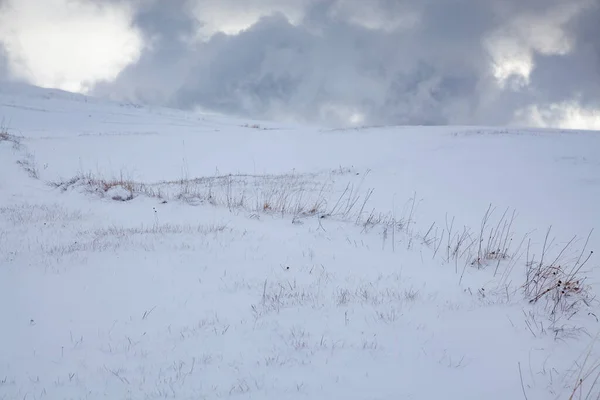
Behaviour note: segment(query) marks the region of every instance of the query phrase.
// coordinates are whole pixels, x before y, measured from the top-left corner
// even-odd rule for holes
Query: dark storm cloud
[[[139,2],[134,17],[134,26],[142,32],[146,42],[146,47],[138,61],[122,71],[114,82],[104,82],[97,84],[94,90],[96,94],[112,96],[154,103],[166,103],[182,82],[182,77],[187,76],[194,54],[194,47],[188,43],[193,38],[199,23],[193,16],[191,12],[191,2],[187,0],[172,0],[168,2],[157,0]],[[113,0],[118,3],[125,0]]]
[[[568,29],[577,45],[567,56],[554,55],[548,56],[537,54],[535,60],[535,68],[531,77],[531,87],[538,93],[537,101],[541,103],[546,102],[550,103],[557,102],[567,99],[578,99],[582,105],[594,108],[600,109],[600,2],[572,20],[568,25]]]
[[[234,35],[216,34],[207,41],[192,43],[188,40],[201,25],[192,12],[193,1],[155,2],[140,3],[134,22],[151,44],[137,63],[126,68],[115,81],[98,85],[96,93],[114,94],[136,100],[187,108],[197,107],[258,118],[291,118],[316,122],[345,123],[354,112],[362,113],[367,124],[505,124],[511,122],[516,110],[535,104],[542,105],[574,99],[580,100],[584,105],[599,106],[600,64],[600,9],[591,1],[585,9],[562,28],[574,45],[569,53],[562,55],[532,53],[535,65],[528,85],[517,90],[500,88],[492,74],[492,60],[484,41],[489,35],[527,15],[540,16],[565,2],[557,0],[472,0],[378,1],[322,0],[304,1],[304,19],[293,25],[284,15],[275,13],[262,18],[246,30]],[[369,18],[393,28],[380,29],[361,23]],[[409,27],[403,27],[403,20],[415,16],[416,22]],[[260,2],[249,2],[246,7],[260,6]]]

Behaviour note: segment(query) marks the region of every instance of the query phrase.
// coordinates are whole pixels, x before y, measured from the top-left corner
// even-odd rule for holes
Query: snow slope
[[[0,116],[6,133],[0,139],[0,398],[97,398],[438,399],[544,399],[596,397],[597,349],[592,346],[598,329],[597,258],[588,252],[600,247],[600,236],[592,231],[600,220],[600,134],[592,132],[456,127],[386,127],[328,130],[114,103],[68,93],[14,85],[0,88]],[[592,371],[580,386],[579,374]],[[573,280],[571,288],[564,289],[565,280]]]

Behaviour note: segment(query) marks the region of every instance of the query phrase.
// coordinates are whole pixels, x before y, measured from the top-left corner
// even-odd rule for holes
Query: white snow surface
[[[330,130],[115,103],[52,90],[6,85],[0,88],[0,115],[6,135],[0,135],[0,399],[504,399],[596,399],[600,390],[594,386],[600,352],[593,346],[598,332],[598,257],[588,252],[600,249],[600,185],[600,134],[596,132],[474,127],[378,127]],[[563,272],[576,270],[577,290],[555,303],[553,289],[534,302],[523,286],[544,252],[542,264]],[[483,224],[489,205],[492,216]]]

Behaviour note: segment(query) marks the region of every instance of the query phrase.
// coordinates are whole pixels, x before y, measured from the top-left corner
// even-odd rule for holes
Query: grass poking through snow
[[[491,205],[486,209],[477,232],[466,227],[458,229],[454,218],[446,220],[444,224],[432,224],[424,235],[413,228],[417,205],[416,194],[407,204],[408,214],[399,219],[392,213],[382,213],[367,206],[374,190],[358,191],[351,182],[338,194],[333,193],[334,184],[316,174],[295,174],[267,175],[234,174],[152,183],[140,183],[121,174],[117,177],[108,179],[88,174],[80,174],[72,179],[50,183],[63,191],[76,188],[114,200],[129,201],[140,195],[155,198],[163,202],[180,201],[193,205],[208,204],[236,211],[246,211],[256,216],[265,215],[290,216],[294,224],[301,224],[304,218],[314,217],[319,219],[319,228],[325,231],[323,221],[331,218],[360,226],[364,234],[375,228],[380,228],[384,244],[389,241],[393,252],[400,241],[405,241],[408,250],[417,241],[431,250],[432,256],[454,266],[460,285],[469,268],[492,269],[498,283],[494,291],[505,293],[506,301],[516,292],[509,287],[515,267],[520,264],[525,265],[526,277],[516,277],[524,280],[524,295],[533,304],[545,299],[549,315],[562,314],[575,315],[580,304],[590,305],[592,299],[589,285],[585,284],[585,267],[594,252],[585,253],[585,247],[574,261],[564,257],[574,244],[574,239],[563,248],[552,262],[547,261],[550,252],[547,235],[539,261],[534,258],[530,235],[525,235],[517,241],[514,237],[516,210],[505,209],[501,214]],[[134,234],[136,230],[119,230],[120,235]],[[170,227],[161,226],[162,233],[167,233]],[[485,297],[484,289],[479,289],[481,296]],[[271,299],[281,298],[272,294]],[[161,233],[150,230],[145,233]],[[108,232],[117,233],[116,228]],[[284,296],[286,291],[279,293]]]

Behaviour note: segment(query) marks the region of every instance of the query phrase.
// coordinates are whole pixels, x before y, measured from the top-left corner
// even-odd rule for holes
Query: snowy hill
[[[542,399],[597,398],[598,349],[592,346],[598,330],[598,258],[590,252],[600,247],[600,181],[600,133],[475,127],[380,127],[332,130],[247,120],[109,102],[68,93],[28,87],[3,86],[0,91],[0,266],[0,399],[78,398],[433,399]]]

